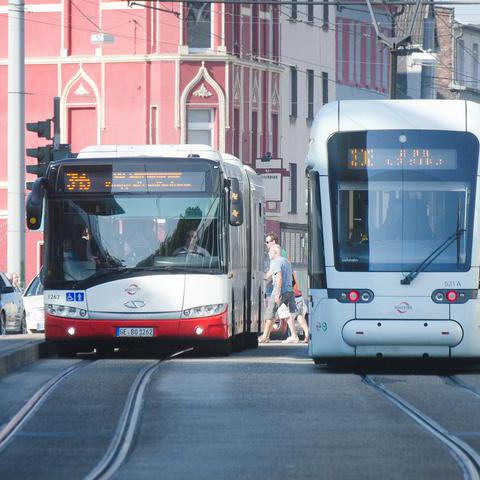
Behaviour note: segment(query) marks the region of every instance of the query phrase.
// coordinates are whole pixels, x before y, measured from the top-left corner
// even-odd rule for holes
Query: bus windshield
[[[47,282],[70,286],[78,286],[77,282],[127,271],[156,273],[165,272],[220,272],[224,266],[223,224],[224,208],[222,197],[197,193],[184,195],[132,195],[118,194],[89,197],[56,197],[48,199],[47,222],[49,234],[46,252]]]
[[[428,271],[466,271],[470,269],[478,152],[478,142],[473,135],[465,132],[439,131],[391,131],[378,131],[338,133],[331,138],[328,145],[331,205],[334,240],[335,268],[341,271],[394,271],[407,272],[414,269],[456,232],[463,232],[451,243],[423,270]]]

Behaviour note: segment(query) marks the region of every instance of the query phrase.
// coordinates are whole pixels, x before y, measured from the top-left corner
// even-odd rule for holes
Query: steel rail
[[[80,360],[80,361],[55,376],[43,385],[27,402],[0,430],[0,452],[5,448],[8,443],[12,440],[15,434],[30,418],[58,385],[75,371],[91,362],[91,360]]]
[[[118,470],[127,457],[130,451],[137,432],[144,402],[144,393],[153,375],[164,361],[172,359],[193,349],[191,348],[174,353],[163,360],[156,361],[154,364],[146,366],[140,371],[128,393],[127,399],[114,436],[104,456],[89,474],[85,478],[85,480],[102,480],[111,478]]]
[[[450,375],[452,376],[444,376],[445,379],[448,384],[452,385],[467,391],[472,394],[478,398],[480,398],[480,390],[477,389],[456,377],[457,376]]]
[[[480,455],[470,446],[455,436],[451,434],[436,422],[405,400],[382,384],[377,382],[369,375],[362,374],[362,378],[365,383],[390,401],[422,427],[446,446],[451,452],[462,470],[464,478],[470,480],[480,480]]]

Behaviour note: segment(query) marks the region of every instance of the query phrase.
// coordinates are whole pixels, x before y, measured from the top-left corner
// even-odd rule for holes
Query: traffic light
[[[37,165],[26,165],[26,171],[39,177],[45,176],[47,170],[50,162],[69,157],[74,157],[77,155],[71,154],[70,145],[66,144],[60,144],[60,97],[54,97],[54,113],[53,118],[42,121],[26,123],[27,131],[36,132],[38,137],[53,141],[53,143],[45,146],[40,146],[36,148],[30,148],[26,149],[26,155],[37,159]],[[52,122],[54,133],[52,138],[51,131]],[[31,182],[27,182],[27,188],[31,187]]]
[[[49,164],[53,159],[53,145],[48,145],[46,146],[26,149],[27,156],[33,157],[37,159],[37,165],[26,165],[26,171],[39,177],[43,177],[47,170]]]
[[[42,146],[35,148],[27,148],[26,151],[27,156],[33,157],[37,159],[37,165],[26,165],[26,171],[39,177],[43,177],[45,174],[49,164],[53,158],[52,152],[53,148],[52,144],[46,146]],[[48,139],[46,140],[51,140],[51,120],[49,119],[43,121],[26,123],[27,131],[36,132],[38,137]],[[31,186],[28,184],[27,188]]]
[[[28,131],[35,132],[37,133],[38,137],[47,139],[52,141],[51,132],[51,121],[49,118],[48,120],[36,122],[27,123],[26,126]]]

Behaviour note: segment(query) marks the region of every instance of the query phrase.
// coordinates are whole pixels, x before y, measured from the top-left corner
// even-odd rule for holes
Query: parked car
[[[5,274],[0,272],[0,335],[5,335],[8,333],[27,333],[25,310],[21,293],[16,290],[15,289]]]
[[[37,275],[31,282],[27,288],[23,296],[23,301],[26,314],[26,323],[28,332],[42,332],[45,330],[44,309],[43,286],[39,275]]]

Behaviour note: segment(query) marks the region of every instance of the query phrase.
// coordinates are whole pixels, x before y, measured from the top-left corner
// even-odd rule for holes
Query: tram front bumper
[[[373,319],[369,320],[363,319],[361,320],[351,320],[344,325],[342,332],[343,339],[349,345],[354,347],[379,345],[390,346],[444,346],[453,347],[459,344],[463,337],[463,330],[460,324],[452,320],[387,320]]]
[[[344,325],[342,332],[343,340],[349,345],[355,348],[355,357],[446,357],[450,356],[450,348],[454,347],[461,342],[464,334],[461,325],[455,321],[449,320],[403,320],[373,319],[369,320],[364,319],[360,320],[351,320]]]

